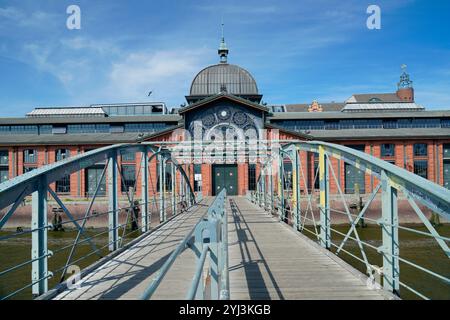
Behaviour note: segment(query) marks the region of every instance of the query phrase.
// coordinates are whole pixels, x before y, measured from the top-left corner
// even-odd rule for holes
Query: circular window
[[[214,115],[210,114],[209,114],[205,116],[202,121],[204,126],[211,127],[215,124],[216,121]]]
[[[223,110],[221,111],[220,111],[218,115],[219,119],[224,120],[228,120],[230,117],[230,112],[227,110]]]
[[[233,115],[233,122],[238,125],[241,126],[245,124],[247,120],[247,115],[245,113],[241,112],[238,112]]]

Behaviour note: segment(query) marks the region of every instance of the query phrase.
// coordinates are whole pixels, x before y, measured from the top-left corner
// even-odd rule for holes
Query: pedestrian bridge
[[[31,238],[31,259],[7,266],[8,256],[2,256],[0,279],[14,276],[16,272],[30,267],[31,281],[1,293],[0,299],[9,299],[28,292],[36,299],[77,300],[104,299],[302,299],[399,299],[401,289],[428,300],[427,292],[443,287],[444,296],[450,292],[448,236],[439,233],[430,220],[429,212],[448,221],[450,209],[450,191],[404,170],[355,150],[322,142],[289,142],[282,145],[262,163],[256,191],[243,196],[227,196],[225,188],[215,197],[203,197],[201,192],[194,192],[191,182],[182,165],[172,155],[171,149],[155,144],[119,145],[96,150],[38,169],[0,185],[0,207],[5,209],[0,221],[1,230],[27,196],[32,195],[31,228],[0,235],[0,251],[7,240]],[[85,215],[76,218],[69,207],[49,186],[63,176],[84,169],[103,160],[107,161],[100,181],[107,173],[108,211],[92,213],[101,181],[86,207]],[[365,195],[364,203],[357,212],[351,211],[331,165],[331,158],[342,160],[375,177],[377,184],[372,194]],[[119,207],[118,176],[124,177],[116,161],[122,151],[142,152],[140,176],[142,193],[139,205],[135,203],[136,186],[127,193],[128,205]],[[420,235],[433,242],[444,258],[438,270],[401,255],[402,241],[398,230]],[[76,234],[72,244],[64,245],[49,241],[49,230],[55,230],[55,224],[48,221],[49,194],[67,217],[57,225],[73,226]],[[315,176],[319,183],[318,190],[308,189],[300,157],[302,152],[319,153],[320,160]],[[420,230],[399,223],[398,198],[401,192],[423,225]],[[420,290],[401,277],[403,268],[414,270],[418,275],[433,278],[429,288],[422,284]],[[379,242],[362,239],[358,231],[361,219],[379,227]],[[150,161],[158,161],[159,190],[151,190]],[[344,210],[331,206],[330,183],[336,184]],[[103,217],[107,220],[106,230],[92,234],[88,227],[92,221]],[[292,163],[292,190],[285,190],[285,158]],[[377,197],[381,202],[378,220],[364,215]],[[336,214],[348,219],[348,231],[343,231],[332,224]],[[340,258],[344,254],[362,264],[365,272],[359,271]],[[59,254],[65,263],[52,263]],[[166,181],[166,170],[171,170],[171,181]],[[348,247],[349,241],[354,244],[353,251]]]
[[[367,285],[368,278],[342,260],[334,256],[307,238],[281,223],[244,197],[230,197],[225,199],[225,209],[228,213],[229,289],[229,299],[391,299],[395,296],[382,290],[377,290]],[[123,252],[87,274],[83,279],[79,287],[64,290],[56,295],[53,299],[85,300],[90,299],[140,299],[149,283],[157,276],[158,272],[179,244],[194,226],[206,213],[212,198],[206,198],[196,206],[148,235]],[[196,267],[195,254],[187,249],[176,260],[153,295],[151,299],[184,299],[191,286]]]

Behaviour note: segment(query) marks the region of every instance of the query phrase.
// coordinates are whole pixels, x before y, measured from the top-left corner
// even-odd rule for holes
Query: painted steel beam
[[[383,170],[381,174],[382,198],[382,217],[380,222],[382,229],[382,247],[378,249],[383,255],[383,273],[384,279],[383,283],[384,289],[398,295],[400,286],[399,281],[400,270],[398,257],[399,255],[398,220],[398,202],[397,189],[395,189],[386,173]]]
[[[108,170],[108,175],[107,179],[108,183],[108,212],[109,234],[109,251],[114,251],[118,249],[120,240],[119,237],[119,202],[118,179],[118,174],[117,153],[113,153],[109,159]]]
[[[47,201],[47,189],[48,183],[43,177],[39,181],[37,190],[32,195],[32,229],[34,230],[32,233],[32,247],[31,251],[32,267],[32,293],[35,297],[42,295],[48,291],[48,279],[50,275],[48,271],[48,243],[47,239],[48,235]]]
[[[329,171],[327,158],[325,152],[325,148],[319,146],[319,170],[320,192],[320,242],[321,246],[329,250],[331,246],[331,232],[330,228],[331,223],[330,208],[329,177]]]

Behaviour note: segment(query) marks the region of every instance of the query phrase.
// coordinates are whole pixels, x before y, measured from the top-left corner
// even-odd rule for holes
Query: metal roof
[[[397,112],[377,112],[374,110],[368,110],[364,112],[293,112],[275,113],[271,116],[267,117],[268,121],[287,120],[298,120],[311,119],[324,120],[353,119],[398,118],[431,118],[450,117],[450,110],[438,111],[419,111]]]
[[[389,140],[406,138],[411,139],[419,139],[423,138],[427,139],[444,138],[450,138],[450,128],[408,128],[406,129],[362,129],[328,130],[312,130],[307,133],[317,139],[330,141],[341,140],[378,140],[385,139]]]
[[[337,112],[342,110],[342,109],[345,105],[345,103],[334,103],[336,102],[328,103],[320,103],[319,101],[319,105],[323,108],[323,112]],[[310,104],[287,104],[286,106],[285,104],[286,112],[308,112],[308,108],[312,105]]]
[[[148,122],[152,123],[165,122],[172,122],[177,123],[183,119],[179,114],[167,114],[165,115],[141,116],[125,116],[103,117],[87,117],[83,118],[77,117],[34,117],[12,118],[0,118],[0,125],[23,125],[46,124],[77,124],[81,123],[85,124],[94,123],[142,123]]]
[[[207,97],[195,103],[188,105],[185,107],[179,109],[177,113],[182,114],[186,112],[199,107],[217,100],[225,98],[238,103],[246,105],[250,107],[258,109],[265,112],[269,112],[269,109],[265,106],[262,105],[234,95],[225,93],[220,93],[222,94],[219,94]]]
[[[95,116],[104,117],[107,115],[101,107],[65,107],[57,108],[51,107],[53,108],[37,108],[30,112],[25,115],[28,117],[70,117]]]
[[[415,103],[349,103],[341,110],[344,112],[350,112],[373,111],[377,111],[386,110],[391,111],[389,110],[414,111],[425,110],[425,108]]]
[[[396,93],[370,93],[368,94],[355,94],[346,101],[348,103],[367,103],[371,100],[374,99],[381,100],[381,102],[401,102],[402,100],[398,97]]]
[[[198,73],[191,84],[190,95],[193,96],[204,96],[215,95],[224,92],[236,95],[258,95],[258,88],[255,80],[248,71],[236,65],[221,63],[220,64],[209,66]]]

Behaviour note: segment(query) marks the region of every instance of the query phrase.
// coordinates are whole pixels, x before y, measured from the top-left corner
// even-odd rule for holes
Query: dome
[[[221,63],[219,64],[207,67],[197,74],[192,83],[190,93],[191,96],[205,96],[214,95],[225,92],[231,94],[240,96],[243,95],[258,95],[258,91],[256,82],[250,73],[246,70],[236,65],[225,63]]]

